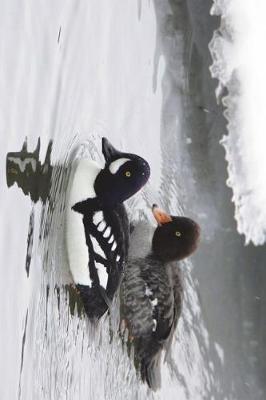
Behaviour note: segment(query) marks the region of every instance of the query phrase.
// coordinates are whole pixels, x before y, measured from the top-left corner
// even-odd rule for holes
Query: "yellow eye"
[[[126,177],[130,177],[131,176],[131,172],[130,171],[126,171],[125,174]]]
[[[181,233],[178,231],[176,231],[175,234],[178,238],[179,237],[181,236]]]

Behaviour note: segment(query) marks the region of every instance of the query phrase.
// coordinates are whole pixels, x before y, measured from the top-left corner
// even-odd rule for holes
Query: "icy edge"
[[[216,92],[217,101],[221,101],[225,108],[224,116],[228,121],[227,125],[228,135],[224,136],[221,142],[225,150],[225,157],[228,164],[228,179],[226,183],[233,191],[232,200],[235,206],[235,217],[237,224],[237,229],[240,234],[244,234],[246,244],[251,242],[255,245],[262,245],[266,240],[266,181],[265,177],[266,167],[266,159],[264,152],[266,141],[266,120],[263,113],[264,103],[263,95],[266,89],[266,80],[261,73],[262,69],[266,70],[266,57],[262,44],[264,27],[263,26],[263,9],[266,13],[266,5],[259,1],[256,11],[262,17],[256,19],[256,27],[253,22],[255,12],[250,13],[250,6],[246,0],[215,0],[209,14],[221,16],[221,26],[214,32],[209,48],[213,61],[210,70],[212,77],[218,79],[219,83]],[[228,95],[223,95],[225,88]],[[259,100],[254,105],[254,98]]]

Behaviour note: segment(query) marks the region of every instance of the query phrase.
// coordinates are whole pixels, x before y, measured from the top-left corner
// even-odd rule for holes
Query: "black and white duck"
[[[200,233],[199,225],[189,218],[169,215],[154,205],[152,209],[155,218],[158,224],[155,229],[142,220],[135,228],[130,240],[129,258],[121,288],[121,326],[127,327],[129,334],[129,339],[134,348],[135,363],[140,371],[142,380],[147,383],[150,388],[156,391],[160,386],[160,362],[162,350],[170,347],[175,329],[182,310],[183,288],[181,270],[176,262],[189,256],[197,249]]]
[[[129,237],[129,225],[126,211],[123,202],[142,188],[149,178],[150,170],[148,163],[142,158],[134,154],[121,152],[115,149],[106,138],[102,138],[102,150],[105,160],[104,168],[89,159],[78,159],[73,166],[69,182],[68,196],[66,208],[66,243],[69,266],[73,279],[82,299],[86,313],[91,320],[98,320],[108,309],[119,286],[124,266],[127,260]]]

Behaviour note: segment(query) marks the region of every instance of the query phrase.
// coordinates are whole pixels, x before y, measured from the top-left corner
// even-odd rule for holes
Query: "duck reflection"
[[[9,188],[16,184],[22,191],[24,195],[29,196],[33,203],[40,201],[43,205],[47,204],[52,211],[54,202],[51,197],[52,175],[56,167],[51,162],[51,155],[54,141],[50,140],[47,147],[45,158],[43,162],[40,159],[41,140],[38,137],[37,145],[34,151],[29,151],[28,148],[27,138],[25,138],[23,145],[20,151],[12,152],[7,153],[6,160],[6,183]],[[29,225],[27,241],[27,248],[25,266],[27,277],[29,277],[32,254],[34,234],[34,226],[35,216],[34,207],[32,207],[29,220]],[[79,294],[71,284],[65,284],[64,289],[69,300],[69,309],[72,316],[76,309],[79,316],[83,315],[83,309]],[[60,291],[56,285],[57,296],[60,297]],[[48,302],[49,287],[49,283],[47,286],[47,300]],[[42,213],[42,220],[44,217],[44,213]],[[62,170],[62,166],[57,168]],[[43,238],[40,236],[40,240]]]
[[[51,139],[47,148],[45,159],[43,163],[40,160],[40,137],[38,141],[36,148],[33,152],[29,152],[27,148],[27,137],[23,144],[21,151],[15,152],[8,152],[6,160],[6,176],[7,186],[10,187],[17,183],[18,187],[22,190],[24,194],[30,196],[31,200],[35,203],[40,199],[44,204],[48,199],[51,187],[51,180],[53,168],[51,164],[51,155],[53,143]]]

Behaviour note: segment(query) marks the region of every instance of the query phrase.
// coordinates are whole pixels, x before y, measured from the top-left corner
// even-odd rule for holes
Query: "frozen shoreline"
[[[256,245],[262,245],[266,240],[266,182],[265,178],[266,164],[265,150],[266,142],[265,136],[266,128],[265,103],[266,83],[265,73],[266,67],[266,53],[265,46],[266,28],[265,23],[266,5],[264,1],[259,0],[252,6],[248,0],[215,0],[210,14],[221,16],[221,24],[219,29],[215,31],[209,46],[213,59],[213,63],[210,69],[213,77],[220,81],[216,91],[217,99],[221,99],[225,109],[225,116],[227,120],[228,135],[224,136],[221,142],[225,149],[228,166],[228,178],[227,183],[233,192],[232,200],[235,206],[235,216],[238,232],[245,235],[246,244],[252,242]],[[228,92],[224,97],[225,88]]]

